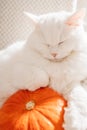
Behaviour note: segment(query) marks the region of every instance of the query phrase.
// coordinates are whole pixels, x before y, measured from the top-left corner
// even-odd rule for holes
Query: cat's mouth
[[[67,56],[63,56],[65,57],[59,59],[57,58],[52,59],[48,59],[49,61],[54,62],[60,62],[64,61],[70,57],[74,52],[75,51],[71,51]]]
[[[48,59],[49,61],[54,62],[61,62],[65,60],[68,56],[58,59]]]

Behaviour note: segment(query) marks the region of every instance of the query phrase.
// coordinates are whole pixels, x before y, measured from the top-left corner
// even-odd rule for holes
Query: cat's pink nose
[[[52,56],[55,57],[57,56],[57,53],[51,53]]]

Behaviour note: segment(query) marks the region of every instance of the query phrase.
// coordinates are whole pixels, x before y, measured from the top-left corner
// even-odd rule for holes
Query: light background
[[[60,10],[64,10],[73,11],[76,9],[76,0],[0,0],[0,49],[1,49],[8,46],[8,45],[13,43],[17,41],[24,40],[26,40],[29,34],[29,32],[31,29],[31,25],[28,20],[28,19],[23,13],[23,11],[25,11],[33,13],[38,15],[41,14],[51,12],[56,12]],[[78,0],[77,3],[77,8],[87,7],[87,0]]]

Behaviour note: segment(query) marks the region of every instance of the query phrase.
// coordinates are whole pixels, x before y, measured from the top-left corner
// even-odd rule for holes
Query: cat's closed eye
[[[47,43],[47,47],[50,47],[49,43],[48,45]]]
[[[61,45],[65,42],[63,41],[61,42],[59,42],[58,45]]]

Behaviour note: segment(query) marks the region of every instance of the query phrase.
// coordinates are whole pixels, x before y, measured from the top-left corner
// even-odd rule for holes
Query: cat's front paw
[[[48,86],[49,82],[49,77],[47,73],[41,69],[37,68],[36,68],[32,70],[32,73],[30,78],[28,79],[30,80],[28,85],[28,89],[32,91],[33,91],[41,87],[45,87]]]
[[[41,87],[46,87],[49,83],[49,77],[47,73],[42,69],[38,67],[34,66],[28,66],[27,68],[27,65],[24,69],[20,69],[14,72],[16,73],[13,73],[13,77],[10,79],[12,79],[10,84],[9,85],[9,86],[13,86],[11,87],[18,89],[16,90],[23,89],[27,89],[31,91],[33,91]]]

